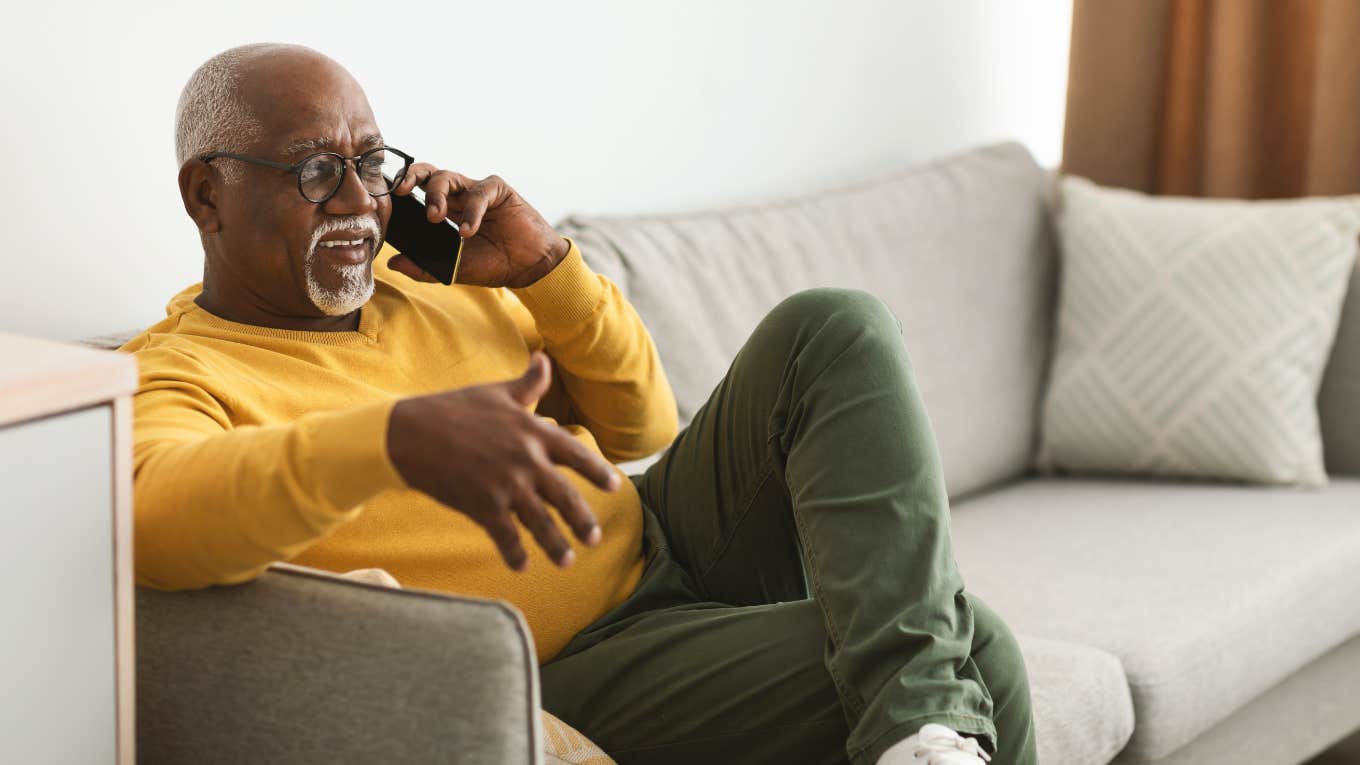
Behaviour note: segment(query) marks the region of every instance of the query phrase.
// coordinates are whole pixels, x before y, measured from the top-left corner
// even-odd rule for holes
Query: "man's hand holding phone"
[[[393,408],[388,425],[387,446],[391,460],[408,485],[469,516],[488,532],[509,567],[521,571],[528,562],[514,518],[527,528],[551,560],[564,567],[573,563],[574,554],[544,504],[554,506],[576,538],[590,547],[599,543],[602,532],[589,506],[557,467],[569,467],[603,490],[612,491],[621,486],[622,478],[615,466],[570,436],[568,431],[526,410],[548,390],[551,372],[548,356],[534,351],[528,371],[520,378],[404,399]]]
[[[499,176],[493,175],[478,181],[448,170],[441,170],[428,163],[413,163],[392,193],[396,196],[408,196],[417,185],[424,190],[427,218],[432,223],[446,218],[456,224],[465,241],[456,279],[457,283],[490,287],[523,287],[533,283],[553,269],[568,253],[568,243]],[[438,281],[405,255],[396,255],[388,261],[389,267],[419,281]]]

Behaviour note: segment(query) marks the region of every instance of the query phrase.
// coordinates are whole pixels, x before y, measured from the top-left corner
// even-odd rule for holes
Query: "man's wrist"
[[[600,278],[586,264],[574,242],[568,238],[562,237],[567,252],[550,271],[530,285],[510,289],[534,316],[541,330],[574,327],[592,315],[604,297],[605,288]]]
[[[571,242],[564,237],[554,234],[553,243],[549,245],[548,257],[549,267],[536,276],[526,287],[536,283],[554,271],[566,258],[570,251]]]
[[[545,256],[529,271],[527,279],[522,276],[517,280],[506,285],[513,289],[522,289],[533,285],[551,273],[566,258],[570,251],[570,242],[562,236],[555,236],[551,243],[547,246]]]
[[[571,243],[567,238],[554,234],[553,244],[550,248],[550,256],[552,260],[554,268],[565,259],[570,250]]]

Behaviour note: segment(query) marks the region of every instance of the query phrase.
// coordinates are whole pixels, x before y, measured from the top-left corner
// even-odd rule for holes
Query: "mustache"
[[[314,253],[321,237],[334,232],[343,231],[360,231],[364,233],[365,238],[371,238],[373,242],[372,246],[374,250],[381,246],[381,231],[377,216],[373,214],[329,217],[323,220],[312,233],[308,251],[309,255]]]

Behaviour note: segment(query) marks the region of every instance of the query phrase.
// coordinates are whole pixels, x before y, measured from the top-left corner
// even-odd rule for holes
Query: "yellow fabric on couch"
[[[584,735],[545,710],[542,715],[545,749],[548,759],[548,765],[557,765],[562,762],[571,765],[614,765],[615,761]]]

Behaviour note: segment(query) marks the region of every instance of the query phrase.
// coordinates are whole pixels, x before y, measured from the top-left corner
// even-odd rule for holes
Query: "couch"
[[[809,286],[841,286],[868,290],[882,297],[899,317],[937,437],[950,491],[955,551],[967,586],[1003,616],[1017,635],[1030,673],[1041,761],[1058,765],[1302,762],[1360,727],[1360,268],[1352,278],[1340,331],[1318,396],[1330,483],[1317,490],[1204,482],[1040,474],[1034,464],[1053,330],[1059,258],[1052,221],[1054,177],[1016,143],[973,150],[865,183],[774,203],[678,215],[567,218],[558,229],[576,240],[590,265],[616,282],[649,326],[675,391],[683,425],[696,412],[758,319],[782,297]],[[184,593],[138,592],[138,733],[142,761],[303,761],[538,762],[537,677],[522,619],[505,605],[418,591],[389,590],[281,563],[253,583]]]

